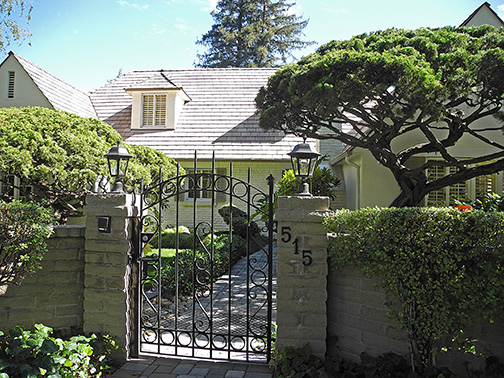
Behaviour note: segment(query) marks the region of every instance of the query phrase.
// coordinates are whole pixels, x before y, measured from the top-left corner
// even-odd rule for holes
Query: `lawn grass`
[[[163,248],[159,251],[161,251],[161,257],[170,257],[175,255],[176,251],[176,249],[170,248]],[[152,249],[151,251],[147,253],[147,256],[150,256],[154,254],[158,254],[159,249]]]

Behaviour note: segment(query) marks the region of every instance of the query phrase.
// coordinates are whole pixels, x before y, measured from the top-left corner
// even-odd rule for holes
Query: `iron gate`
[[[270,174],[267,180],[269,190],[267,194],[251,184],[251,172],[249,167],[247,181],[233,177],[233,163],[229,164],[229,175],[216,168],[214,155],[211,169],[200,170],[195,153],[194,168],[181,175],[179,165],[176,176],[141,190],[141,220],[139,234],[139,322],[138,327],[139,353],[145,354],[248,361],[269,361],[271,350],[274,269],[273,264],[273,178]],[[227,222],[226,228],[218,230],[218,217]],[[186,220],[190,209],[192,224],[183,224],[182,218]],[[162,249],[172,242],[171,249]]]

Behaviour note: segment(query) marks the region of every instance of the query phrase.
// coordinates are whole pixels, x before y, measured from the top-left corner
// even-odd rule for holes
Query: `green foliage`
[[[30,0],[0,0],[0,13],[1,17],[0,22],[0,51],[5,52],[7,47],[13,42],[17,42],[20,44],[26,38],[31,36],[31,34],[28,30],[27,27],[31,18],[31,14],[33,7]]]
[[[390,170],[402,193],[393,201],[392,206],[417,206],[425,195],[432,191],[482,175],[497,172],[504,168],[504,150],[495,151],[492,132],[500,132],[500,127],[491,116],[503,120],[502,108],[504,101],[504,28],[474,27],[407,30],[394,29],[359,35],[345,41],[332,41],[295,63],[281,68],[269,79],[267,88],[262,88],[255,101],[260,113],[260,126],[323,140],[334,139],[351,146],[368,150],[379,163]],[[461,138],[470,134],[489,147],[485,155],[472,158],[458,158],[447,151],[449,147],[456,146]],[[426,153],[435,153],[443,159],[443,166],[455,168],[454,172],[444,177],[428,182],[425,171],[437,163],[427,159],[424,164],[412,164],[416,157],[424,159]],[[342,123],[352,128],[351,132],[342,131]],[[398,137],[402,143],[396,143]]]
[[[334,200],[336,197],[336,188],[342,182],[337,177],[333,175],[331,170],[326,167],[320,167],[320,163],[325,160],[325,156],[318,160],[313,176],[310,180],[310,192],[315,196],[326,196]],[[274,194],[273,213],[278,209],[278,196],[292,196],[299,192],[299,187],[301,180],[295,176],[294,171],[291,169],[283,172],[282,179],[276,183],[276,190]],[[266,221],[267,220],[265,215],[257,211],[253,216],[261,215],[261,220]],[[267,213],[266,207],[268,203],[264,203],[262,209]]]
[[[0,109],[0,171],[4,175],[14,175],[21,179],[21,195],[38,202],[43,201],[54,209],[57,220],[63,221],[70,215],[81,215],[85,196],[99,176],[108,174],[107,160],[104,156],[121,137],[112,127],[105,123],[91,118],[87,119],[70,113],[36,107]],[[143,146],[128,145],[127,148],[133,157],[130,161],[128,173],[124,183],[128,185],[138,185],[142,178],[147,185],[158,180],[160,164],[166,174],[173,175],[175,172],[174,161],[157,151]],[[32,189],[24,191],[27,184]],[[11,193],[7,191],[3,196],[7,196]]]
[[[269,67],[276,66],[280,63],[285,64],[288,58],[292,57],[292,50],[300,49],[312,44],[301,40],[302,32],[309,21],[301,21],[302,17],[297,16],[289,11],[293,5],[285,0],[243,0],[239,1],[229,0],[221,0],[217,3],[216,10],[211,12],[214,22],[211,29],[195,43],[207,47],[208,51],[202,55],[198,54],[198,67]]]
[[[197,282],[195,291],[206,290],[211,281],[214,282],[222,275],[229,270],[229,266],[237,262],[240,258],[244,256],[246,249],[245,240],[237,235],[233,235],[231,244],[228,235],[224,235],[214,236],[213,241],[214,248],[213,253],[213,259],[210,258],[211,250],[210,243],[212,239],[206,239],[204,247],[200,246],[194,253],[192,249],[182,249],[178,251],[178,255],[176,255],[161,259],[161,270],[162,296],[170,298],[176,294],[176,282],[175,277],[178,277],[179,295],[191,295],[193,292],[193,276],[196,272]],[[212,264],[212,277],[209,276],[210,268],[210,264]],[[176,268],[178,260],[178,276]]]
[[[179,226],[178,231],[174,228],[170,228],[161,230],[161,248],[176,248],[177,233],[179,240],[179,244],[178,248],[183,249],[188,249],[193,248],[193,236],[190,232],[188,228],[184,226]],[[158,247],[158,233],[151,240],[150,244],[156,248]]]
[[[12,283],[17,283],[28,274],[33,272],[40,267],[40,263],[47,249],[47,239],[53,231],[50,227],[53,220],[51,211],[35,203],[21,203],[17,201],[6,203],[0,200],[0,286],[6,285]]]
[[[330,242],[329,253],[334,268],[341,269],[350,264],[361,267],[366,275],[379,279],[383,287],[394,299],[387,304],[399,326],[407,331],[415,366],[421,370],[432,363],[432,355],[437,349],[450,346],[441,344],[445,336],[455,339],[460,330],[467,330],[468,326],[480,322],[493,322],[503,309],[504,283],[504,214],[499,212],[486,212],[478,210],[463,211],[453,208],[366,208],[354,211],[339,210],[326,217],[324,224],[328,232],[335,233],[337,237]]]
[[[11,328],[7,335],[0,330],[0,378],[34,378],[39,377],[60,378],[74,378],[101,377],[108,368],[109,357],[113,350],[118,349],[115,343],[109,336],[74,336],[67,340],[51,337],[52,329],[41,324],[36,324],[32,332],[19,326]]]
[[[403,378],[453,378],[457,377],[446,367],[430,367],[421,375],[415,373],[405,357],[392,353],[386,353],[377,357],[373,357],[364,352],[360,356],[360,363],[347,361],[338,356],[327,358],[323,364],[319,358],[311,354],[311,349],[307,343],[301,348],[287,347],[283,349],[274,351],[271,363],[274,368],[274,377],[289,378]],[[504,365],[494,356],[487,358],[484,371],[468,371],[470,378],[504,378]]]
[[[495,193],[489,193],[484,196],[473,201],[459,200],[455,200],[455,205],[469,206],[474,209],[477,209],[487,211],[504,211],[504,195]]]
[[[261,232],[259,227],[255,221],[249,220],[246,213],[242,210],[238,208],[233,206],[225,205],[218,210],[218,212],[224,220],[226,224],[231,225],[234,234],[246,239],[248,235],[253,238],[259,237]]]

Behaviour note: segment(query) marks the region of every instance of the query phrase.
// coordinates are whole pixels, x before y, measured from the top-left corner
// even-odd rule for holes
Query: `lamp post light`
[[[110,175],[111,177],[115,178],[114,184],[112,188],[112,193],[124,193],[122,179],[126,174],[128,166],[129,160],[132,157],[124,147],[121,147],[118,140],[117,146],[113,146],[105,156],[107,158]]]
[[[298,196],[310,196],[312,195],[309,190],[309,185],[307,180],[313,176],[317,161],[321,154],[313,149],[311,145],[306,142],[306,137],[303,138],[303,143],[296,145],[292,151],[288,154],[291,158],[292,165],[295,176],[301,178],[302,181],[299,188]]]

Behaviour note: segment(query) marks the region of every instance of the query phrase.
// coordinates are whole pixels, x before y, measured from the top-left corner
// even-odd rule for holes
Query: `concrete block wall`
[[[388,300],[384,292],[375,286],[379,281],[365,277],[359,268],[345,266],[344,270],[329,273],[328,282],[328,299],[327,303],[328,321],[328,355],[336,354],[352,361],[360,361],[360,353],[365,352],[375,357],[386,352],[393,352],[401,355],[407,353],[408,349],[405,334],[397,329],[394,322],[387,317],[388,309],[385,304]]]
[[[328,356],[337,355],[354,362],[360,362],[360,353],[365,352],[372,356],[378,356],[384,353],[391,352],[403,355],[408,353],[407,337],[405,332],[397,328],[395,321],[388,318],[388,309],[385,304],[390,300],[382,289],[377,286],[379,281],[365,277],[361,270],[352,266],[336,272],[330,270],[328,278],[328,292],[327,309],[328,325],[327,329],[328,341]],[[474,325],[470,331],[471,335],[477,340],[476,344],[479,352],[491,353],[504,362],[504,324],[497,322],[493,324]],[[459,376],[466,377],[464,363],[469,362],[474,369],[484,370],[484,358],[479,358],[470,354],[461,354],[453,352],[441,354],[436,357],[438,366],[446,366]]]
[[[301,347],[305,344],[309,343],[313,354],[323,359],[326,352],[326,330],[327,318],[326,314],[327,284],[327,239],[326,232],[322,226],[322,218],[329,206],[329,199],[325,197],[278,197],[278,209],[275,215],[278,223],[277,247],[277,339],[276,346],[281,349],[287,346]]]
[[[20,325],[30,329],[35,323],[41,323],[58,331],[62,334],[72,334],[81,329],[83,317],[84,260],[85,226],[55,226],[53,235],[48,241],[48,251],[45,255],[41,265],[42,269],[24,279],[20,285],[8,285],[4,294],[0,296],[0,329],[7,331],[11,326]]]
[[[134,301],[135,280],[131,265],[133,257],[133,244],[134,222],[138,215],[135,196],[128,194],[91,194],[87,196],[84,211],[87,218],[86,223],[84,298],[83,308],[84,332],[108,334],[114,338],[121,351],[126,350],[128,355],[133,326],[131,314]],[[111,216],[111,226],[110,233],[103,233],[98,230],[98,219],[102,216]]]

